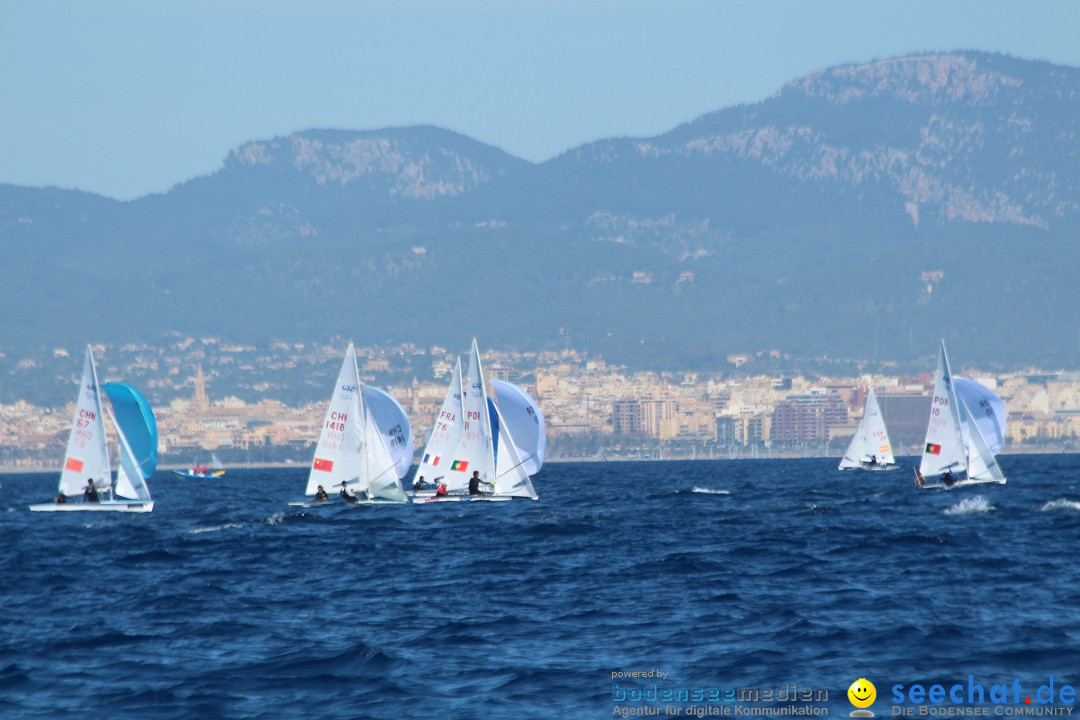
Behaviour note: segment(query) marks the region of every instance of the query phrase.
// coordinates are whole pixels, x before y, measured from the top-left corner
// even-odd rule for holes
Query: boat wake
[[[1053,500],[1049,501],[1042,505],[1040,511],[1047,512],[1065,510],[1080,511],[1080,502],[1063,498]]]
[[[690,491],[696,493],[710,494],[721,495],[731,495],[730,491],[721,489],[708,488],[696,486]]]
[[[996,509],[984,496],[978,495],[977,496],[966,498],[957,504],[945,510],[943,514],[950,515],[969,515],[986,514]]]

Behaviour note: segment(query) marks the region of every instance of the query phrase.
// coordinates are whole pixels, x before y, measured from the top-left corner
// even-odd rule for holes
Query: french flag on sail
[[[441,456],[433,456],[429,454],[425,454],[423,461],[424,464],[429,464],[433,466],[438,466]]]

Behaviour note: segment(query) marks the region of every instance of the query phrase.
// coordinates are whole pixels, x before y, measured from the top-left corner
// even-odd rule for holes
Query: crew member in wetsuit
[[[418,491],[424,489],[427,484],[424,479],[424,476],[419,476],[417,480],[413,486],[414,491]]]
[[[481,480],[478,471],[474,471],[473,475],[469,481],[468,492],[470,496],[477,495],[482,495],[483,493],[480,489]]]
[[[341,485],[341,489],[339,494],[346,503],[354,504],[358,502],[359,498],[349,492],[346,481],[342,481]]]
[[[98,494],[92,478],[88,480],[87,485],[84,491],[84,499],[86,502],[97,503],[99,502]]]
[[[877,460],[876,455],[871,455],[869,461],[870,465],[875,465],[877,464]]]
[[[952,487],[959,481],[950,471],[946,471],[942,477],[943,484],[947,487]]]
[[[435,493],[435,497],[446,497],[448,494],[447,489],[447,485],[444,483],[437,488]]]
[[[65,504],[67,501],[67,496],[62,492],[58,492],[55,498],[55,504]]]
[[[319,485],[316,492],[315,496],[315,500],[319,502],[324,502],[329,500],[328,495],[323,486]]]

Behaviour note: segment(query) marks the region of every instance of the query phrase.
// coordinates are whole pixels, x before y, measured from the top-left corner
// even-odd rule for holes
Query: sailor
[[[877,464],[877,460],[876,455],[872,454],[870,457],[869,462],[872,466]]]
[[[358,502],[359,498],[351,494],[348,489],[346,481],[341,481],[341,489],[339,493],[340,497],[347,503],[354,504]]]
[[[469,481],[468,491],[470,496],[483,494],[479,487],[482,481],[481,480],[478,471],[474,471],[472,476]]]
[[[916,467],[915,472],[915,483],[917,488],[923,488],[927,487],[925,480],[920,471]]]
[[[426,487],[427,484],[424,479],[424,476],[419,476],[417,480],[413,486],[414,491],[418,491]]]
[[[315,497],[316,502],[324,502],[329,500],[328,495],[323,486],[319,485],[316,492]]]
[[[55,504],[65,504],[67,501],[67,497],[63,492],[58,492],[55,498]]]
[[[955,485],[958,481],[956,477],[952,475],[951,471],[946,470],[942,477],[942,481],[945,487],[951,487]]]
[[[446,497],[448,494],[447,490],[447,486],[444,482],[436,489],[435,496],[438,497]]]
[[[97,503],[99,502],[98,494],[92,478],[89,478],[84,493],[84,499],[86,502]]]

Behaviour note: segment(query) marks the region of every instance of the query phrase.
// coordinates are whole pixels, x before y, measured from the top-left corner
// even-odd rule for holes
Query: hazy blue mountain
[[[314,130],[237,147],[217,172],[125,204],[80,192],[0,186],[0,240],[3,250],[0,348],[74,346],[87,340],[143,340],[170,330],[239,339],[351,337],[361,343],[410,341],[465,347],[474,334],[487,346],[532,348],[571,345],[632,362],[715,363],[717,355],[775,348],[792,355],[904,360],[933,354],[938,336],[947,338],[956,358],[975,363],[1080,364],[1080,290],[1074,276],[1080,264],[1080,69],[995,55],[960,52],[911,56],[827,69],[790,83],[766,100],[709,114],[653,138],[616,138],[582,145],[544,163],[531,164],[461,135],[429,126],[371,131]]]

